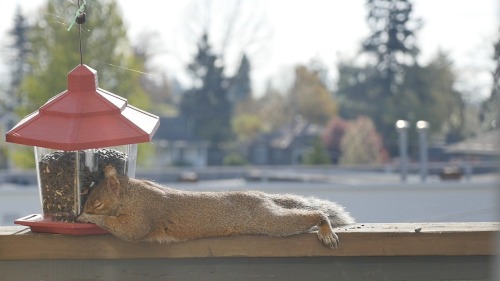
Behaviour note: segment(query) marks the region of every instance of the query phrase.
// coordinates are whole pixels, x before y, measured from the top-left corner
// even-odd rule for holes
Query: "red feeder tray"
[[[56,234],[79,235],[84,235],[105,234],[110,233],[94,224],[90,223],[70,223],[60,222],[54,221],[44,220],[42,215],[38,214],[32,214],[18,219],[13,223],[17,224],[31,227],[30,228],[32,232],[50,233]]]

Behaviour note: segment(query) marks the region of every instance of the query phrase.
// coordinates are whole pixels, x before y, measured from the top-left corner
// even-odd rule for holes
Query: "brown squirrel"
[[[104,170],[105,178],[92,191],[85,203],[83,212],[78,219],[82,222],[92,222],[120,238],[131,242],[144,241],[173,242],[208,237],[251,234],[261,234],[273,236],[287,236],[306,232],[317,228],[317,235],[322,242],[332,248],[338,248],[339,240],[332,227],[354,223],[354,219],[340,206],[330,201],[293,195],[271,194],[255,191],[199,192],[177,190],[161,186],[150,181],[136,179],[118,175],[114,167],[108,166]]]

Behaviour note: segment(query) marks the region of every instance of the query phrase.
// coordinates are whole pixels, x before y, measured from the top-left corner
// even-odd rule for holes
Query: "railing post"
[[[408,142],[407,138],[409,125],[409,122],[405,120],[398,120],[395,125],[397,130],[399,134],[399,143],[400,167],[401,181],[405,182],[407,180],[408,168]]]
[[[428,133],[430,126],[429,122],[420,120],[416,123],[417,131],[419,135],[419,144],[420,166],[420,173],[421,181],[425,183],[428,172]]]

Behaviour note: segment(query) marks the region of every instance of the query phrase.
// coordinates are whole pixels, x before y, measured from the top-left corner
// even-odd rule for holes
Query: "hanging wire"
[[[82,43],[82,39],[81,35],[82,31],[82,27],[81,25],[85,22],[86,18],[86,12],[85,14],[86,8],[86,1],[84,0],[82,1],[78,0],[77,4],[79,8],[76,12],[74,17],[70,25],[67,30],[67,31],[71,30],[71,29],[75,23],[76,22],[79,26],[79,44],[80,60],[80,64],[83,65],[83,58]]]

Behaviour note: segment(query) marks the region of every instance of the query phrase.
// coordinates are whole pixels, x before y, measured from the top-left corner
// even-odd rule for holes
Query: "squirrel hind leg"
[[[337,248],[339,244],[339,240],[337,236],[334,232],[331,226],[327,215],[320,211],[297,209],[282,209],[279,216],[272,215],[271,219],[265,219],[269,223],[263,226],[265,234],[273,236],[286,236],[304,233],[313,229],[318,229],[317,235],[321,242],[331,248]]]
[[[340,241],[338,237],[333,230],[329,222],[325,221],[321,223],[317,232],[318,238],[326,245],[331,248],[338,248],[340,244]]]

